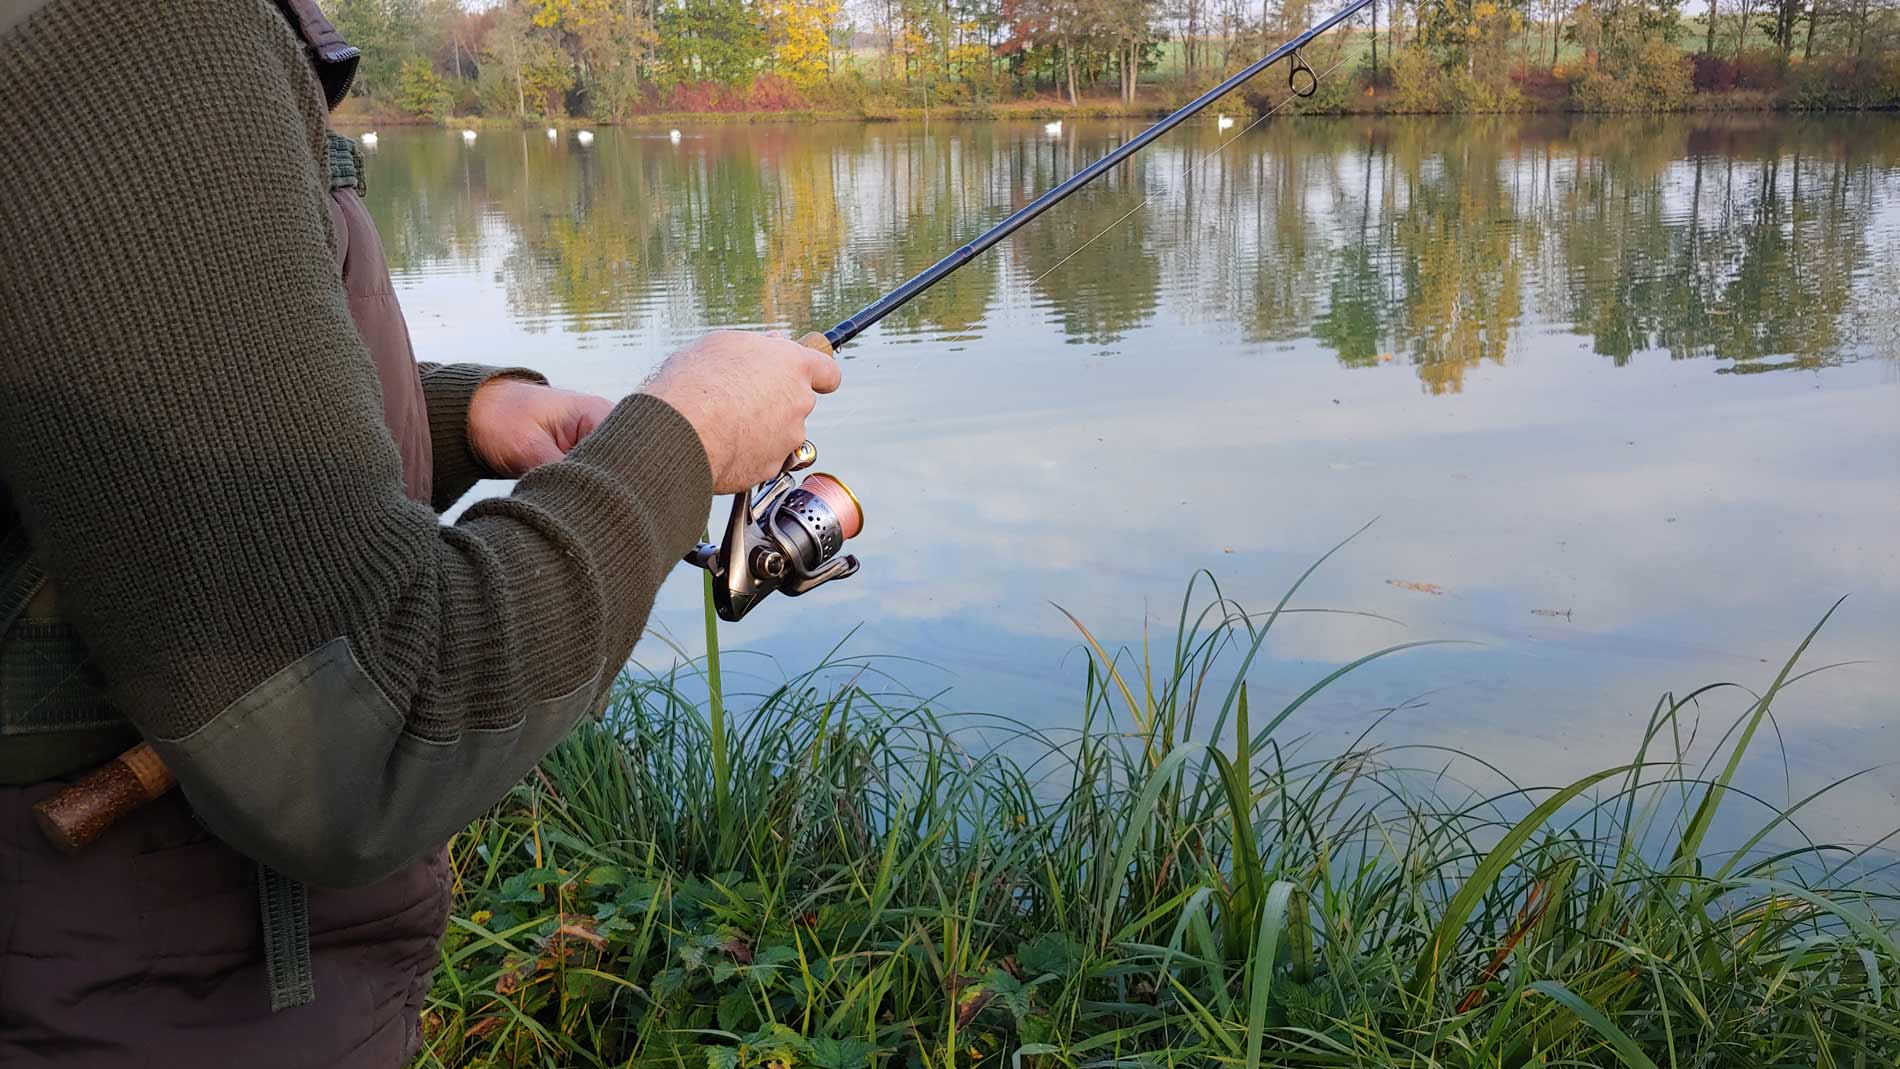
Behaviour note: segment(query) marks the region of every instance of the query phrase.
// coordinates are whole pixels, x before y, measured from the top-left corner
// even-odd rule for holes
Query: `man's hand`
[[[559,460],[602,421],[612,409],[614,403],[603,397],[548,387],[522,379],[496,377],[482,384],[473,395],[468,412],[468,442],[476,457],[499,476],[514,478],[541,464]]]
[[[804,345],[778,336],[719,330],[700,339],[666,360],[643,391],[662,399],[682,414],[696,430],[709,458],[715,494],[739,492],[776,475],[788,456],[805,440],[805,420],[815,406],[817,395],[831,393],[840,385],[841,371],[822,335],[808,336]]]

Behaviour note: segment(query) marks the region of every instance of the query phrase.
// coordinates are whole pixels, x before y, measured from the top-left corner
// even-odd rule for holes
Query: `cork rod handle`
[[[86,846],[123,817],[164,795],[176,782],[170,770],[148,744],[141,743],[34,806],[36,821],[49,840],[63,851],[71,854]]]

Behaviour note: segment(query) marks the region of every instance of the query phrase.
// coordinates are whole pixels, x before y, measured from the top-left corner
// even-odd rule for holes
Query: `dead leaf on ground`
[[[498,994],[505,996],[514,995],[531,978],[540,970],[542,964],[539,959],[512,954],[504,963],[506,967],[496,978],[495,989]]]
[[[1401,589],[1438,596],[1444,593],[1442,587],[1434,583],[1407,581],[1387,579],[1388,584]]]
[[[569,948],[569,940],[579,940],[598,950],[605,950],[607,943],[606,939],[597,932],[595,918],[581,914],[561,914],[561,924],[543,942],[543,946],[564,954]]]

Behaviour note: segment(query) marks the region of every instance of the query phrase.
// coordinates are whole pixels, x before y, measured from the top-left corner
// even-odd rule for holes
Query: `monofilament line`
[[[1152,200],[1165,193],[1156,193],[1145,197],[1126,213],[1064,256],[1053,265],[1031,280],[1029,285],[1033,287],[1143,208]],[[1257,117],[1245,127],[1202,157],[1183,173],[1196,172],[1226,148],[1293,101],[1297,97],[1290,93],[1285,99]],[[1344,55],[1315,78],[1315,87],[1344,61]]]

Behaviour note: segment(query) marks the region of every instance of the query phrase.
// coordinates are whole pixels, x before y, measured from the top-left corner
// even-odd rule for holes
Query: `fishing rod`
[[[794,597],[824,583],[856,574],[860,563],[854,555],[837,556],[844,542],[862,530],[863,511],[853,492],[835,476],[816,472],[800,482],[793,476],[816,461],[816,449],[807,441],[789,458],[777,477],[735,496],[722,543],[700,543],[684,560],[711,572],[715,609],[722,620],[737,621],[774,589]],[[984,231],[980,235],[820,335],[815,333],[802,340],[809,347],[835,351],[1017,230],[1280,60],[1292,57],[1287,83],[1294,96],[1311,97],[1320,78],[1300,53],[1305,45],[1369,7],[1375,0],[1353,1],[1159,121]]]

